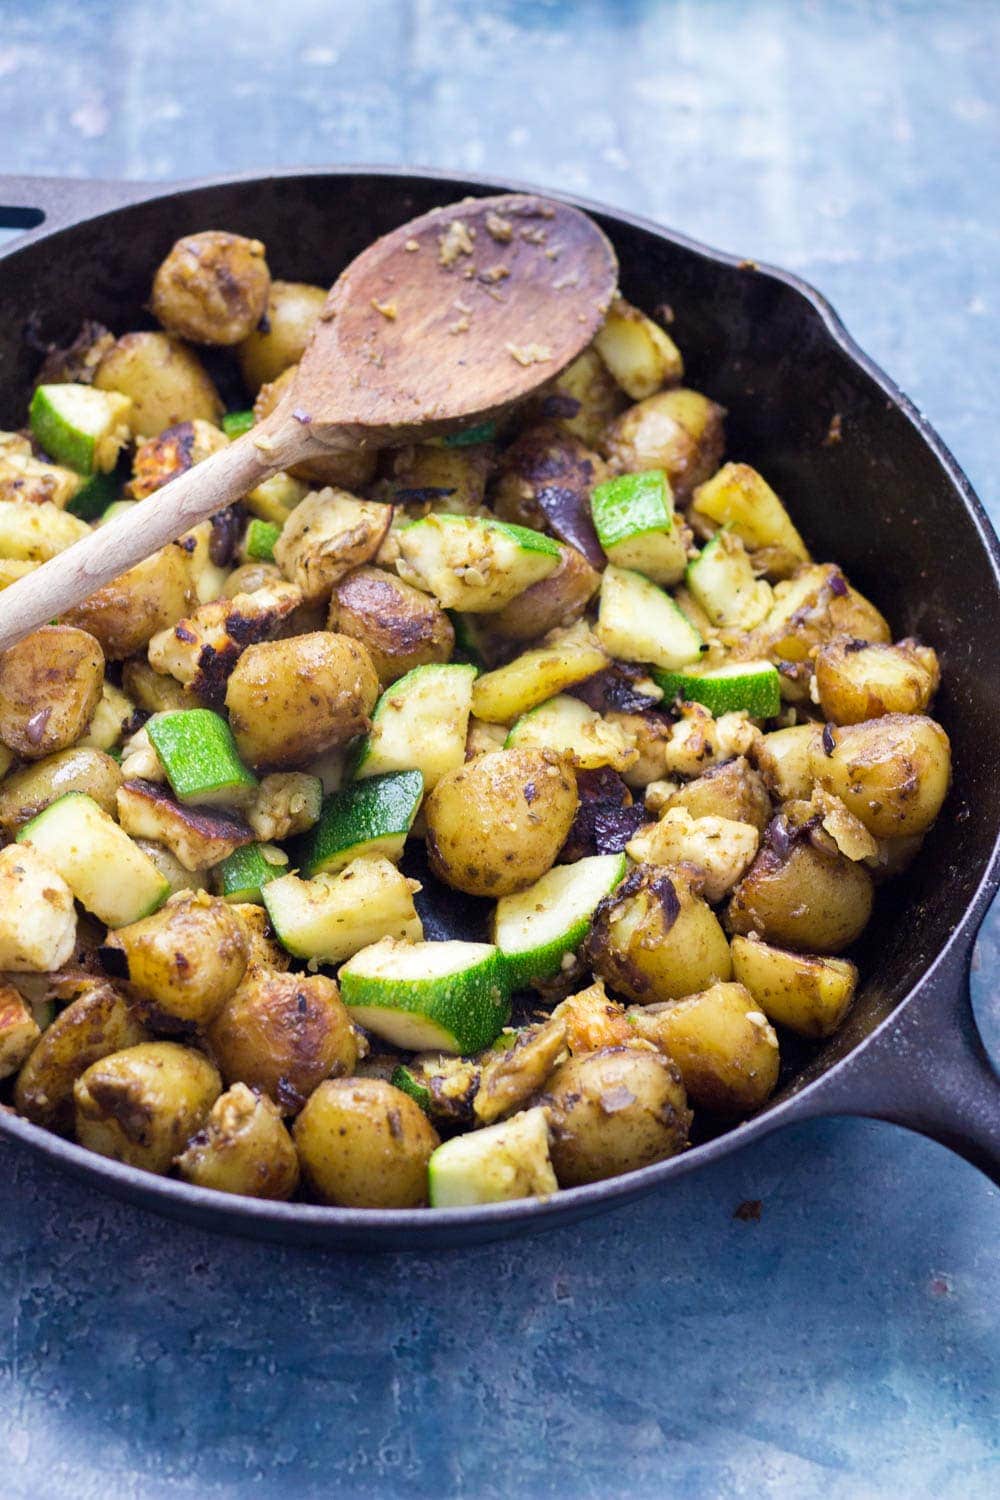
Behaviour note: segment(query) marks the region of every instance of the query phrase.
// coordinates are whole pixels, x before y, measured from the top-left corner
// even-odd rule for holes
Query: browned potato
[[[277,940],[267,912],[262,905],[234,902],[229,906],[242,925],[247,944],[247,969],[257,966],[285,972],[290,966],[290,956]]]
[[[671,795],[663,809],[685,808],[693,818],[713,816],[751,824],[762,834],[772,816],[772,806],[764,782],[744,756],[738,757],[710,769]]]
[[[133,476],[126,488],[127,495],[136,500],[147,498],[179,474],[185,472],[228,444],[228,439],[218,427],[202,418],[171,426],[138,447],[133,460]]]
[[[139,439],[150,438],[179,423],[199,419],[218,425],[225,408],[216,388],[196,355],[181,342],[167,334],[156,332],[134,332],[119,338],[102,359],[92,382],[99,388],[127,395],[133,402],[128,419],[133,436]]]
[[[767,1018],[807,1037],[820,1038],[832,1034],[841,1024],[851,1006],[858,980],[858,969],[846,959],[801,954],[774,947],[754,937],[734,936],[731,945],[735,977],[745,986]]]
[[[176,1164],[183,1178],[198,1187],[272,1200],[288,1200],[299,1183],[299,1166],[295,1147],[277,1108],[267,1096],[259,1094],[239,1082],[219,1096],[202,1128],[192,1137]]]
[[[591,345],[549,385],[545,387],[536,401],[531,403],[532,412],[541,420],[553,423],[561,430],[577,438],[592,449],[596,448],[607,426],[622,411],[628,399],[615,381],[595,346]]]
[[[17,989],[5,981],[0,980],[0,1080],[7,1078],[18,1071],[35,1046],[42,1033],[30,1009]]]
[[[598,905],[584,951],[593,967],[612,989],[641,1004],[680,998],[730,978],[731,964],[728,942],[714,913],[696,892],[701,879],[687,867],[664,868],[644,865],[633,868],[614,892]]]
[[[580,524],[592,532],[590,516],[590,494],[595,484],[602,482],[607,472],[603,459],[580,441],[549,423],[544,423],[523,432],[504,452],[491,491],[491,505],[502,519],[538,530],[551,531],[563,541],[579,546]]]
[[[634,1040],[634,1031],[621,1004],[608,998],[602,979],[598,979],[584,990],[567,997],[552,1011],[552,1017],[562,1022],[565,1032],[566,1044],[571,1054],[575,1056],[609,1047],[624,1045]]]
[[[577,548],[563,542],[560,546],[561,559],[556,569],[545,578],[538,581],[490,617],[489,629],[507,640],[521,642],[534,641],[555,628],[570,626],[581,617],[600,584],[600,575]]]
[[[853,724],[891,714],[915,714],[925,711],[938,686],[940,675],[936,652],[908,638],[895,645],[862,642],[841,636],[822,647],[815,658],[816,683],[824,716],[835,724]]]
[[[35,384],[66,383],[92,384],[97,367],[104,355],[115,343],[114,337],[105,326],[94,320],[86,319],[82,324],[78,333],[71,343],[65,346],[50,346],[35,380]]]
[[[437,1134],[418,1105],[409,1096],[378,1078],[348,1078],[320,1083],[295,1122],[294,1137],[305,1179],[320,1201],[352,1207],[415,1208],[427,1202],[427,1167],[430,1156],[440,1142]]]
[[[321,287],[303,283],[272,280],[264,316],[242,342],[237,352],[241,374],[250,393],[255,396],[262,385],[275,379],[286,369],[299,361],[309,340],[313,327],[326,300],[327,291]]]
[[[358,1042],[346,1008],[342,1004],[336,983],[326,976],[279,972],[253,967],[207,1032],[210,1048],[227,1084],[242,1082],[266,1092],[285,1113],[295,1113],[323,1079],[351,1073],[358,1058]]]
[[[757,1008],[757,1003],[742,983],[718,983],[700,993],[673,1003],[630,1010],[629,1017],[638,1035],[659,1047],[678,1066],[689,1101],[696,1107],[728,1115],[742,1115],[761,1107],[777,1084],[780,1063],[778,1039],[765,1014]]]
[[[288,472],[293,478],[317,484],[339,487],[353,493],[363,490],[373,478],[377,467],[378,455],[373,449],[360,448],[352,450],[332,450],[322,453],[291,467]],[[261,387],[253,406],[255,420],[260,423],[276,408],[288,393],[294,380],[298,365],[288,368],[276,379]]]
[[[793,837],[786,851],[775,847],[773,842],[766,843],[743,880],[734,890],[728,906],[727,921],[731,932],[742,934],[756,932],[769,941],[796,949],[821,953],[837,953],[857,939],[869,920],[873,901],[873,883],[867,869],[839,854],[815,847],[807,838]]]
[[[122,773],[115,759],[99,750],[85,747],[77,747],[58,752],[8,775],[0,784],[0,827],[5,837],[12,839],[21,827],[58,798],[70,792],[85,792],[108,813],[115,814],[117,791],[122,782]]]
[[[153,635],[176,622],[186,611],[192,600],[187,554],[179,543],[172,543],[99,589],[86,600],[65,613],[61,622],[90,632],[100,644],[106,658],[116,660],[131,656],[148,645]]]
[[[124,662],[122,668],[123,687],[138,707],[149,714],[190,708],[198,705],[178,681],[172,677],[157,672],[150,666],[145,656],[135,656]]]
[[[740,653],[750,657],[765,655],[778,662],[805,662],[815,648],[836,636],[843,635],[867,642],[891,643],[892,636],[886,620],[866,598],[850,586],[839,568],[832,564],[809,564],[800,568],[791,579],[775,585],[773,608],[758,628],[741,644]]]
[[[395,504],[407,507],[407,513],[416,518],[430,511],[472,515],[483,513],[486,483],[494,465],[494,450],[492,444],[476,444],[463,447],[452,447],[421,444],[407,446],[389,452],[390,471],[379,487],[379,493]]]
[[[352,570],[334,586],[330,606],[328,629],[364,642],[383,689],[417,666],[450,660],[454,647],[454,629],[446,613],[432,597],[379,568],[364,566]]]
[[[481,755],[443,776],[425,802],[426,844],[432,870],[450,885],[469,894],[498,897],[531,885],[552,866],[570,829],[578,804],[574,773],[559,756],[547,751],[510,749]]]
[[[41,1126],[64,1133],[71,1129],[73,1113],[73,1085],[80,1074],[99,1059],[148,1040],[150,1036],[118,992],[106,981],[87,981],[82,992],[61,1011],[43,1033],[21,1070],[15,1086],[14,1101],[16,1111]]]
[[[151,312],[168,332],[196,343],[229,346],[245,341],[261,321],[267,309],[270,279],[262,242],[222,231],[209,230],[179,239],[155,273],[150,301]]]
[[[332,747],[343,745],[367,727],[368,717],[378,697],[378,677],[366,648],[348,636],[329,632],[316,632],[287,639],[253,645],[243,654],[228,681],[225,700],[232,728],[242,756],[255,767],[288,768],[305,765]]]
[[[691,1115],[678,1069],[664,1055],[641,1046],[606,1047],[571,1059],[555,1071],[539,1101],[546,1106],[551,1131],[550,1154],[560,1186],[564,1188],[616,1176],[677,1154],[686,1147]]]
[[[248,945],[241,922],[225,902],[202,891],[176,893],[155,913],[109,933],[100,954],[105,969],[113,978],[126,981],[142,1015],[159,1031],[186,1031],[210,1025],[239,985],[247,965]]]
[[[0,739],[26,759],[38,760],[72,745],[83,735],[101,698],[105,659],[98,641],[86,631],[65,625],[42,626],[0,654]]]
[[[202,1125],[222,1087],[216,1069],[203,1054],[173,1042],[149,1042],[111,1054],[91,1064],[74,1083],[76,1137],[82,1146],[101,1154],[154,1173],[166,1173],[191,1136]]]
[[[926,832],[938,815],[950,783],[950,743],[943,729],[933,720],[921,715],[891,714],[861,723],[827,730],[821,740],[811,746],[810,759],[813,775],[818,785],[841,799],[847,808],[877,838],[908,837]]]
[[[768,787],[777,800],[808,799],[811,795],[814,782],[811,767],[811,748],[821,735],[821,725],[805,723],[767,733],[761,737],[754,749],[754,760]]]
[[[354,568],[373,559],[381,546],[392,520],[393,507],[382,503],[359,500],[345,490],[328,487],[309,495],[295,508],[284,525],[274,550],[276,561],[286,576],[300,588],[304,599],[310,603],[322,603],[328,600],[335,584]]]
[[[653,395],[628,408],[606,431],[601,447],[615,473],[637,472],[655,468],[664,469],[676,498],[684,502],[696,487],[719,467],[724,446],[723,409],[699,393],[688,389],[673,389]]]

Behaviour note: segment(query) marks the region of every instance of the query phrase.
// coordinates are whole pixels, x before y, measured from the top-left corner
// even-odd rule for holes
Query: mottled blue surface
[[[975,1171],[934,1145],[881,1125],[843,1121],[795,1129],[615,1216],[540,1239],[421,1259],[288,1251],[214,1238],[93,1197],[19,1151],[0,1147],[0,1262],[6,1299],[0,1319],[0,1492],[10,1500],[246,1496],[769,1496],[975,1500],[1000,1493],[1000,1196]],[[930,415],[997,516],[1000,503],[994,456],[1000,361],[997,66],[1000,7],[985,0],[932,4],[686,0],[682,3],[474,4],[461,0],[287,0],[273,7],[212,0],[125,4],[0,0],[0,170],[145,177],[205,174],[272,163],[408,160],[536,179],[629,206],[730,250],[793,267],[827,291],[854,334]],[[992,919],[976,980],[980,1002],[997,1012],[997,919]],[[760,1223],[732,1218],[744,1199],[762,1200]]]

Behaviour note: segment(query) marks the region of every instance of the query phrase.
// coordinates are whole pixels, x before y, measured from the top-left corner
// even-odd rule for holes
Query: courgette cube
[[[32,431],[39,444],[50,457],[81,474],[108,473],[115,467],[119,452],[129,437],[128,419],[132,404],[131,399],[117,392],[100,390],[91,385],[62,383],[37,386],[32,399],[29,414]]]
[[[296,848],[296,860],[307,876],[336,873],[356,858],[381,856],[395,863],[400,857],[423,796],[423,776],[419,770],[386,773],[350,783],[325,799],[318,822]]]
[[[634,570],[662,586],[676,583],[683,577],[686,563],[686,550],[684,538],[675,516],[672,495],[665,473],[660,469],[619,476],[595,487],[591,496],[592,514],[599,541],[609,560],[620,567]]]
[[[238,848],[217,866],[214,873],[217,891],[227,902],[263,905],[262,887],[285,875],[288,869],[288,858],[276,846],[256,843]]]
[[[222,716],[208,709],[176,710],[156,716],[147,724],[147,732],[165,771],[175,796],[186,805],[209,805],[238,806],[250,798],[258,784],[257,779],[241,761],[229,724]]]
[[[252,410],[239,410],[224,414],[221,421],[222,430],[228,438],[234,439],[250,430],[254,424],[254,414]]]
[[[362,950],[340,969],[338,977],[342,998],[356,1022],[393,1045],[413,1051],[437,1050],[458,1055],[478,1052],[493,1042],[509,1019],[509,983],[500,955],[494,945],[455,940],[402,943],[389,939]]]
[[[399,528],[396,534],[399,550],[396,571],[403,580],[434,595],[445,608],[477,613],[496,611],[557,568],[562,554],[555,540],[542,533],[489,518],[433,514]]]
[[[656,585],[635,571],[609,565],[602,577],[596,635],[609,654],[619,659],[648,664],[669,670],[684,666],[699,659],[704,649],[702,638],[671,598]]]
[[[416,886],[385,858],[357,858],[336,875],[320,875],[308,881],[288,874],[263,886],[262,899],[281,944],[294,956],[320,963],[339,963],[383,939],[420,940],[424,932],[412,900]]]
[[[752,630],[766,617],[773,604],[773,591],[768,583],[755,577],[750,558],[742,541],[728,527],[724,527],[706,545],[687,567],[686,584],[692,596],[715,626]]]
[[[247,494],[244,502],[251,513],[263,520],[281,526],[309,491],[308,484],[282,471],[263,481]]]
[[[247,560],[274,562],[274,547],[281,535],[282,526],[253,516],[248,524],[243,543],[243,552]]]
[[[114,503],[120,493],[124,477],[116,472],[107,473],[97,472],[88,477],[66,507],[70,513],[85,521],[92,522],[103,516],[110,505]]]
[[[493,938],[502,956],[514,990],[557,976],[567,957],[571,958],[586,936],[596,907],[623,879],[627,862],[624,853],[588,856],[572,864],[556,866],[526,890],[499,898],[493,920]]]
[[[578,768],[586,770],[607,766],[618,772],[628,770],[638,759],[635,737],[618,724],[604,720],[600,714],[579,699],[566,694],[559,694],[520,717],[506,736],[503,748],[527,748],[546,749],[567,755]]]
[[[18,832],[16,842],[29,844],[50,860],[70,888],[76,899],[110,928],[125,926],[156,910],[170,893],[170,884],[153,862],[94,800],[82,793],[74,792],[57,799]]]
[[[543,646],[525,652],[504,666],[478,677],[472,687],[472,712],[478,718],[491,723],[507,723],[570,687],[584,681],[607,666],[607,655],[590,631],[578,625],[562,631],[553,632]]]
[[[379,699],[373,712],[371,729],[358,746],[353,764],[353,775],[358,780],[391,771],[420,770],[426,790],[430,792],[444,773],[463,764],[476,668],[469,664],[429,664],[413,669],[389,687]]]
[[[729,663],[709,671],[687,670],[664,671],[654,669],[652,674],[668,701],[677,698],[703,704],[716,718],[727,712],[744,710],[753,718],[768,719],[779,713],[781,705],[780,678],[776,667],[770,662],[759,660]]]
[[[427,1086],[419,1081],[410,1068],[400,1065],[394,1070],[390,1080],[393,1086],[399,1089],[413,1099],[425,1112],[429,1112],[432,1101],[431,1093]]]
[[[454,1137],[437,1148],[431,1156],[428,1166],[429,1200],[432,1208],[447,1208],[508,1201],[529,1197],[547,1197],[559,1190],[549,1151],[549,1128],[544,1108],[536,1106],[498,1124]]]

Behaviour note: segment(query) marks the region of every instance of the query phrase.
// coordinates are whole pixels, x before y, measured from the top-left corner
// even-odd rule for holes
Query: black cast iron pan
[[[287,1242],[366,1247],[451,1247],[568,1223],[631,1200],[790,1122],[843,1112],[877,1117],[913,1128],[952,1147],[1000,1183],[1000,1085],[980,1041],[968,1000],[968,973],[973,940],[1000,878],[1000,672],[1000,545],[962,472],[923,418],[854,344],[822,297],[791,275],[737,261],[635,218],[583,202],[612,238],[621,261],[623,293],[644,309],[670,304],[691,382],[728,407],[728,454],[759,467],[789,504],[817,559],[837,561],[889,617],[897,633],[923,636],[941,653],[944,684],[935,708],[952,739],[956,777],[949,800],[912,872],[882,892],[858,957],[864,981],[853,1013],[837,1036],[796,1062],[767,1108],[747,1122],[673,1159],[618,1179],[561,1193],[551,1200],[447,1211],[357,1211],[227,1197],[112,1163],[2,1111],[0,1131],[112,1194],[206,1227]],[[0,223],[27,231],[0,254],[0,428],[20,425],[40,341],[67,339],[88,316],[119,332],[142,325],[151,272],[178,236],[208,227],[260,236],[279,275],[324,284],[375,236],[440,203],[522,186],[393,169],[341,168],[282,172],[178,187],[17,178],[0,181]]]

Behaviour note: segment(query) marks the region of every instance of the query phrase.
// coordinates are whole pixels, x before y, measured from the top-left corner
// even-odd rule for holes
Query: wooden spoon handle
[[[49,622],[202,521],[238,499],[289,461],[296,461],[283,449],[263,450],[258,445],[261,429],[256,429],[174,479],[149,498],[126,511],[0,592],[0,651],[36,628]]]

